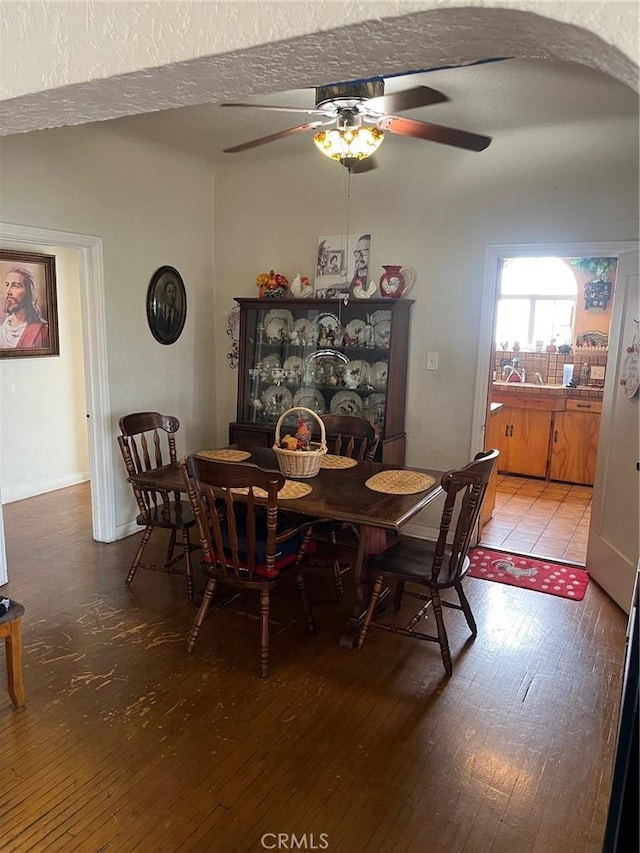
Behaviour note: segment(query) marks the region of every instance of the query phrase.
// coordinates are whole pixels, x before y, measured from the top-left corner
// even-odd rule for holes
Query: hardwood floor
[[[472,643],[462,615],[446,611],[454,665],[453,678],[446,680],[437,646],[373,631],[363,652],[349,652],[336,645],[350,607],[348,574],[342,603],[333,603],[331,571],[314,571],[309,580],[319,634],[309,636],[301,619],[272,643],[272,675],[260,680],[257,657],[257,621],[246,628],[241,615],[227,611],[206,623],[193,655],[186,655],[186,638],[196,610],[187,600],[184,579],[140,570],[129,592],[123,586],[137,537],[108,545],[92,542],[87,485],[4,506],[10,581],[1,591],[26,605],[23,629],[27,708],[14,711],[6,692],[0,692],[0,820],[2,853],[187,853],[256,853],[268,849],[326,849],[343,853],[433,853],[576,853],[600,851],[608,800],[627,618],[592,581],[582,603],[470,578],[465,587],[480,628]],[[295,833],[306,847],[277,843],[277,833]],[[287,587],[273,601],[288,618]],[[290,585],[291,613],[300,613],[294,585]]]

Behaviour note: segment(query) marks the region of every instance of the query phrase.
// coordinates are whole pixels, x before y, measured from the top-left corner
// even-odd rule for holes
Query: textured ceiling
[[[502,56],[524,58],[569,59],[608,73],[615,79],[637,86],[637,66],[626,56],[586,28],[510,8],[438,8],[394,18],[378,18],[343,27],[224,53],[220,52],[184,61],[50,89],[3,101],[0,131],[3,135],[151,112],[168,108],[185,107],[371,76],[402,74],[418,69],[455,65]],[[128,43],[113,39],[117,29],[117,3],[110,3],[111,14],[92,38],[96,49],[111,39],[114,51],[126,51]],[[63,31],[52,33],[68,63],[74,62]],[[148,43],[160,46],[173,32],[150,31]],[[492,113],[485,111],[481,129],[491,130]],[[189,27],[188,4],[184,4],[184,27]],[[566,11],[590,5],[568,3]],[[462,106],[460,96],[454,102]],[[51,43],[42,49],[51,50]]]
[[[493,135],[544,126],[555,126],[606,121],[626,116],[638,116],[638,95],[626,86],[601,73],[574,63],[554,61],[516,59],[387,78],[384,91],[390,93],[422,84],[440,90],[450,98],[450,102],[408,111],[402,115],[489,135]],[[239,154],[223,154],[222,149],[304,123],[310,119],[303,114],[206,105],[169,110],[114,120],[104,125],[104,129],[144,142],[163,145],[216,162],[277,158],[312,147],[311,131],[280,140]],[[314,108],[314,89],[301,89],[250,98],[247,102]],[[387,134],[384,146],[426,146],[434,143]]]

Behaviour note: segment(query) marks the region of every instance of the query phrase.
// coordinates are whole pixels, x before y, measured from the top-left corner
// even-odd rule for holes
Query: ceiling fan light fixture
[[[384,138],[384,132],[375,127],[369,126],[362,126],[358,127],[348,127],[317,132],[314,136],[314,141],[319,150],[326,156],[340,162],[344,160],[362,160],[372,155],[380,146]]]

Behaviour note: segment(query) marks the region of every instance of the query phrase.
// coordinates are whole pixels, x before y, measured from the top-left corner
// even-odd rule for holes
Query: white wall
[[[409,297],[415,300],[411,331],[407,425],[407,463],[447,470],[469,458],[478,344],[478,329],[486,245],[495,244],[637,239],[638,229],[638,128],[636,119],[498,134],[489,149],[479,154],[397,138],[385,139],[378,156],[379,169],[351,178],[351,200],[347,200],[347,172],[318,154],[311,142],[307,154],[268,162],[236,161],[216,171],[216,303],[219,318],[229,309],[234,295],[255,296],[255,274],[274,267],[288,276],[298,272],[312,276],[318,235],[345,232],[372,232],[371,274],[378,281],[383,263],[403,263],[415,267],[419,277]],[[218,427],[220,436],[235,416],[235,389],[228,383],[224,355],[227,345],[220,320],[217,325]],[[425,371],[427,350],[440,352],[439,371]]]
[[[119,416],[131,411],[151,409],[177,414],[182,426],[177,440],[181,451],[209,444],[214,431],[213,318],[212,284],[213,178],[208,165],[152,146],[143,146],[121,139],[106,123],[5,138],[0,144],[2,160],[2,220],[9,222],[103,237],[109,382],[112,410],[108,415],[115,448]],[[162,264],[174,265],[182,274],[188,294],[187,318],[183,334],[175,344],[166,347],[155,341],[148,328],[146,316],[146,292],[153,272]],[[134,515],[133,501],[124,477],[122,461],[116,448],[116,523],[120,534]]]
[[[0,359],[0,481],[2,485],[2,501],[6,503],[88,480],[88,453],[78,259],[75,251],[23,244],[14,245],[3,242],[2,248],[55,254],[56,268],[60,353],[58,357]]]

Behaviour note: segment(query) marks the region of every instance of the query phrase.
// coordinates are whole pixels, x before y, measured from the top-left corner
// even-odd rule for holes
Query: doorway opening
[[[111,409],[107,373],[107,362],[104,277],[102,255],[102,239],[94,236],[0,222],[0,238],[15,245],[36,244],[45,247],[74,249],[78,255],[83,346],[85,357],[85,388],[86,398],[93,537],[97,541],[110,542],[116,540],[114,481],[109,413]],[[8,571],[4,541],[4,530],[0,503],[0,586],[8,581]]]
[[[521,554],[585,565],[602,401],[605,378],[617,257],[586,254],[543,255],[539,253],[498,257],[494,272],[489,381],[484,446],[500,448],[498,468],[488,506],[483,511],[479,543]]]

